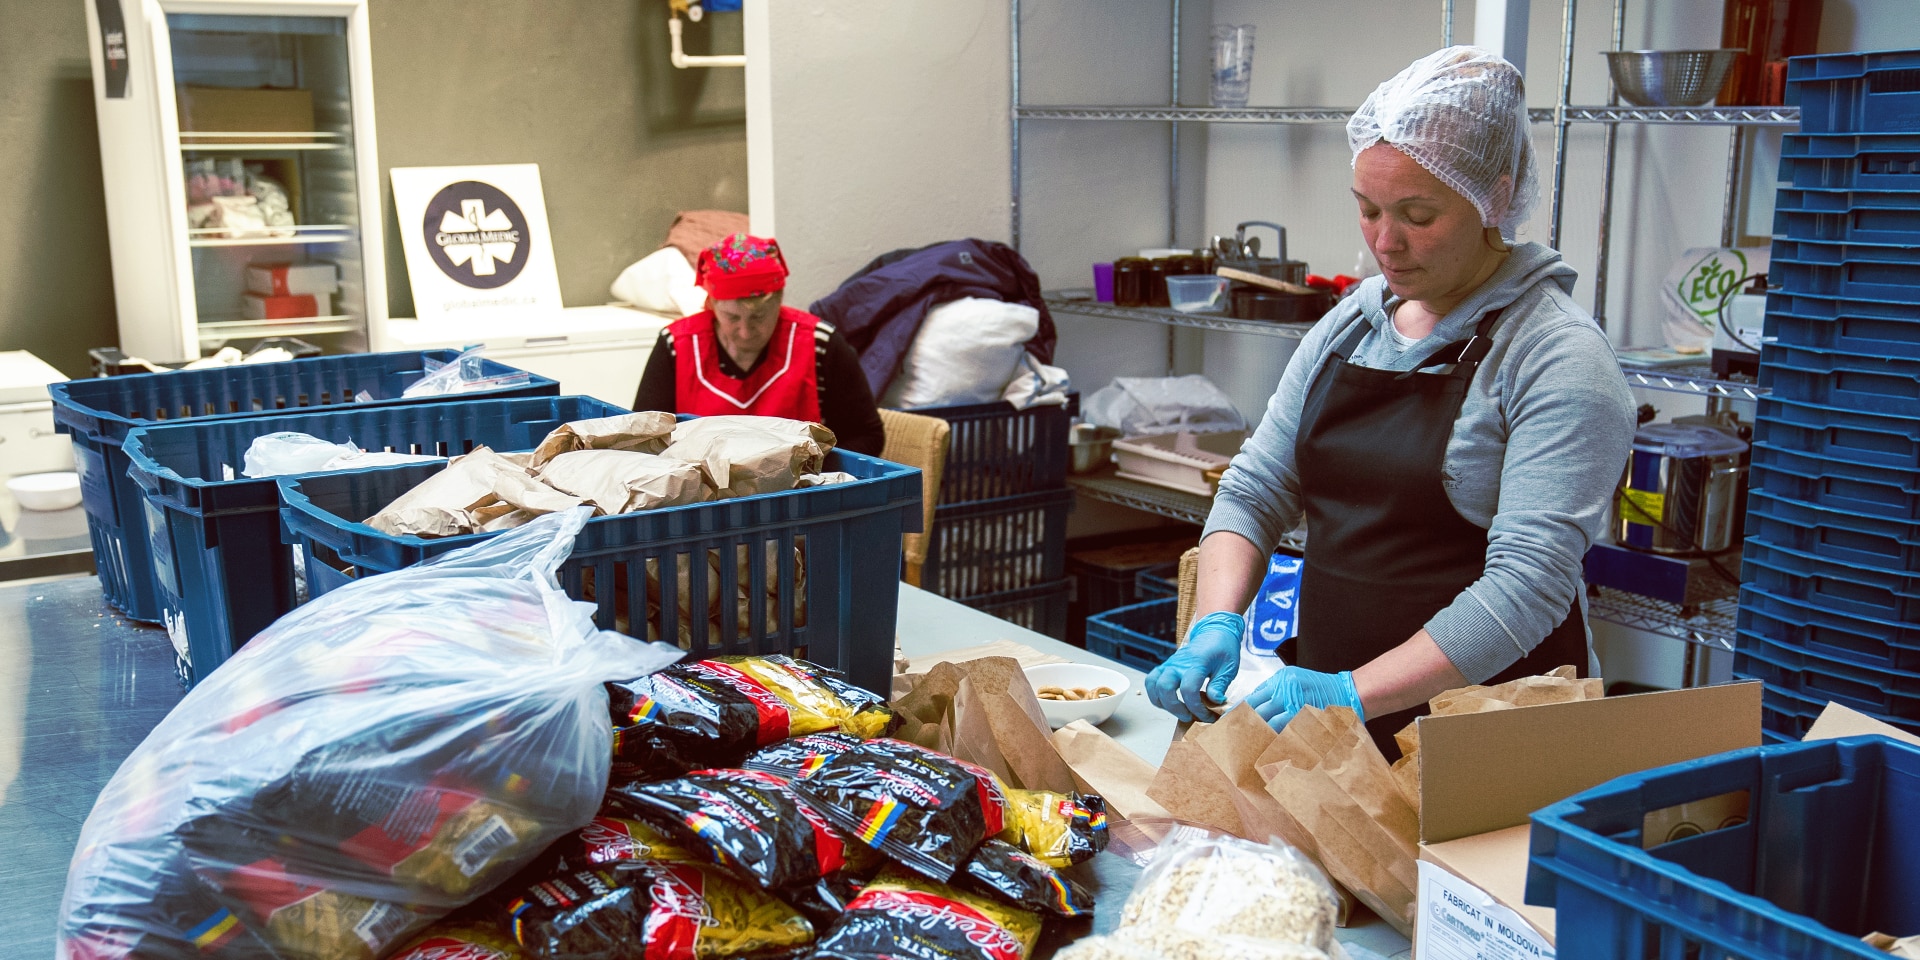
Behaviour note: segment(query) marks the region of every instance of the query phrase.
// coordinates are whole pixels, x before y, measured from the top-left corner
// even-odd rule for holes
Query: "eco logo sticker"
[[[487,183],[472,180],[453,183],[440,190],[427,205],[423,226],[427,249],[441,272],[462,285],[479,289],[493,289],[506,285],[519,276],[528,258],[522,254],[531,241],[526,219],[518,205],[502,191]]]

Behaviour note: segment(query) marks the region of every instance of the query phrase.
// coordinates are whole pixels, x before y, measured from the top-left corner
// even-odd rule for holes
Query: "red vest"
[[[760,415],[814,422],[821,420],[817,384],[815,331],[819,318],[800,310],[782,305],[775,330],[758,365],[743,380],[730,377],[720,371],[720,349],[715,331],[715,316],[710,309],[684,318],[668,326],[675,354],[677,412],[703,416],[726,415]]]

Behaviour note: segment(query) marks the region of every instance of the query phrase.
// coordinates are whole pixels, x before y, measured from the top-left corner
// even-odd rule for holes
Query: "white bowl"
[[[53,472],[16,476],[6,482],[7,490],[23,509],[41,511],[57,511],[75,507],[82,502],[80,482],[76,472]]]
[[[1075,663],[1032,665],[1024,670],[1036,692],[1043,687],[1083,688],[1090,690],[1105,686],[1115,690],[1113,695],[1088,700],[1068,701],[1043,699],[1039,702],[1051,728],[1057,729],[1075,720],[1083,720],[1096,725],[1104,722],[1112,716],[1131,686],[1129,679],[1117,671],[1101,666]]]

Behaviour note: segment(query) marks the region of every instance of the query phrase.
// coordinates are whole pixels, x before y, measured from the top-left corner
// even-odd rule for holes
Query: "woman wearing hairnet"
[[[1583,609],[1582,559],[1599,528],[1634,434],[1633,404],[1606,337],[1570,294],[1577,276],[1550,247],[1509,240],[1536,203],[1539,184],[1520,75],[1510,63],[1475,47],[1452,47],[1418,60],[1375,91],[1347,124],[1361,232],[1383,271],[1335,307],[1301,343],[1288,365],[1261,423],[1226,472],[1202,537],[1194,623],[1181,648],[1146,679],[1151,700],[1184,719],[1212,719],[1207,705],[1244,697],[1278,731],[1304,706],[1353,708],[1389,759],[1399,755],[1391,737],[1446,689],[1543,673],[1569,663],[1587,676],[1592,660]],[[1294,649],[1287,663],[1242,656],[1246,608],[1282,535],[1304,517],[1309,531]]]

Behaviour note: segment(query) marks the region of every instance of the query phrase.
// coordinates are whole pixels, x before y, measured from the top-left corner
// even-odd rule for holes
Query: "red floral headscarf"
[[[715,300],[730,300],[759,296],[784,289],[788,268],[775,240],[736,233],[700,253],[697,270],[697,283]]]

